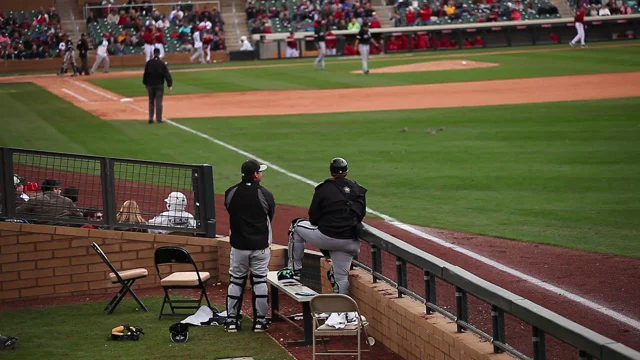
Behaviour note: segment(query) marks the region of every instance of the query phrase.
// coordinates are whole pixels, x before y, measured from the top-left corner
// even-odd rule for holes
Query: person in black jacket
[[[332,262],[329,278],[334,288],[334,293],[348,294],[349,285],[348,274],[353,258],[359,254],[360,248],[360,242],[357,237],[357,227],[362,221],[366,213],[366,189],[354,181],[347,179],[348,169],[347,161],[342,158],[334,158],[330,164],[331,177],[317,186],[309,210],[309,220],[299,219],[294,220],[289,232],[289,247],[290,261],[289,268],[294,271],[295,277],[299,277],[304,253],[304,243],[308,242],[325,252],[329,252]]]
[[[230,279],[226,301],[227,317],[225,324],[225,330],[229,332],[236,332],[240,327],[242,298],[249,270],[251,270],[251,282],[253,298],[253,332],[263,332],[267,329],[266,317],[268,306],[268,288],[267,284],[268,266],[270,259],[270,246],[272,242],[272,234],[271,225],[275,212],[275,201],[272,193],[261,185],[262,173],[268,167],[255,160],[247,160],[241,165],[242,181],[226,190],[225,195],[225,206],[230,216],[230,240],[231,248],[229,273]]]
[[[146,63],[143,78],[143,83],[147,88],[149,100],[149,124],[153,124],[154,109],[155,107],[156,123],[162,123],[163,96],[164,92],[164,82],[166,81],[169,92],[172,91],[173,80],[166,64],[166,63],[159,59],[160,51],[157,47],[154,51],[154,58],[150,60]]]
[[[82,75],[84,72],[84,76],[89,75],[88,63],[88,59],[87,54],[88,56],[89,45],[87,39],[87,34],[83,33],[80,39],[77,44],[77,47],[81,61],[81,65],[79,73]]]

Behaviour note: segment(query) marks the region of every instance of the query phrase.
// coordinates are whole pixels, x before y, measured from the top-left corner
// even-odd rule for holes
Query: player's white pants
[[[207,45],[204,49],[206,54],[206,61],[209,62],[211,61],[211,44]]]
[[[109,71],[110,61],[108,55],[97,55],[94,63],[91,70],[91,73],[94,73],[102,62],[103,60],[105,61],[104,70],[105,72]]]
[[[204,63],[205,61],[204,55],[202,47],[198,47],[194,49],[194,54],[191,56],[190,61],[192,62],[198,57],[200,57],[200,63]]]
[[[316,42],[319,53],[318,56],[315,61],[313,65],[317,67],[318,64],[320,64],[322,70],[324,70],[325,66],[324,58],[326,54],[326,46],[324,41]]]
[[[293,48],[287,47],[286,50],[286,57],[288,58],[295,57],[299,57],[299,53],[298,50]]]
[[[159,58],[162,59],[166,56],[165,55],[164,44],[155,44],[154,47],[160,50],[160,53]],[[152,51],[153,53],[153,48]]]
[[[359,43],[358,48],[359,52],[361,56],[362,62],[362,71],[367,73],[368,69],[368,61],[370,50],[370,45],[360,44]]]
[[[144,46],[144,50],[145,58],[147,62],[153,57],[153,49],[156,47],[152,44],[145,44]]]
[[[326,55],[336,55],[337,53],[336,48],[330,48],[332,49],[327,49],[326,53],[328,54]]]
[[[577,34],[571,42],[573,44],[574,44],[579,40],[584,47],[585,43],[585,35],[584,26],[582,23],[576,22],[575,25],[577,32]]]
[[[268,266],[270,259],[270,248],[259,250],[240,250],[232,247],[230,254],[230,265],[229,269],[230,279],[227,296],[227,317],[231,319],[241,319],[241,313],[242,299],[247,278],[251,270],[250,281],[252,286],[253,300],[254,321],[264,321],[268,310],[268,291],[267,276],[269,271]]]

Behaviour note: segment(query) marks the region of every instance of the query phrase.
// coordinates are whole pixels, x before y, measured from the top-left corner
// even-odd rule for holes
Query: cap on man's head
[[[252,178],[255,173],[265,171],[267,168],[267,166],[259,163],[256,159],[251,159],[244,162],[241,167],[241,174],[243,178]]]
[[[20,175],[14,174],[14,186],[20,185],[24,185],[26,181],[26,179]]]
[[[27,191],[37,191],[40,189],[37,183],[38,182],[27,182],[24,187],[24,190]]]
[[[159,48],[155,48],[154,51],[154,55],[160,55],[160,50]]]
[[[61,181],[54,179],[45,179],[42,184],[41,187],[43,192],[51,191],[55,188],[59,188],[62,183]]]

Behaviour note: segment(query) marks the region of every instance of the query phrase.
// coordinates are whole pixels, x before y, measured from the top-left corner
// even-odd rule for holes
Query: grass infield
[[[182,124],[255,154],[300,175],[318,181],[326,178],[329,159],[343,155],[350,161],[351,177],[369,188],[369,206],[407,223],[445,228],[640,258],[640,129],[637,119],[640,108],[640,98],[610,100],[464,108],[338,114],[177,120]],[[245,157],[172,126],[150,126],[143,121],[103,121],[31,84],[1,84],[0,101],[4,106],[0,130],[0,145],[69,152],[176,162],[208,163],[214,166],[216,192],[220,193],[239,180],[239,167]],[[263,184],[273,191],[278,203],[308,206],[313,188],[276,171],[267,171]],[[424,129],[447,127],[435,136],[425,134]],[[405,134],[398,131],[405,126],[410,129]]]

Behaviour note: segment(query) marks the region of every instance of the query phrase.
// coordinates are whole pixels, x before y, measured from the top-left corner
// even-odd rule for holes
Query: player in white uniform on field
[[[168,210],[156,216],[148,222],[149,225],[168,226],[172,227],[195,228],[196,226],[196,222],[192,214],[186,211],[185,211],[187,204],[187,198],[182,192],[171,192],[165,200],[166,206]],[[164,234],[168,232],[167,230],[150,230],[151,233]]]
[[[196,31],[193,35],[194,47],[194,54],[191,56],[190,61],[192,62],[198,57],[200,57],[200,62],[201,64],[205,63],[205,59],[203,49],[203,44],[201,40],[201,35],[200,31]]]
[[[104,67],[104,72],[107,73],[109,72],[110,62],[108,54],[108,50],[109,42],[107,39],[109,35],[107,33],[103,33],[103,38],[100,44],[97,49],[96,58],[91,70],[91,74],[95,73],[100,64],[104,61],[105,62]]]

